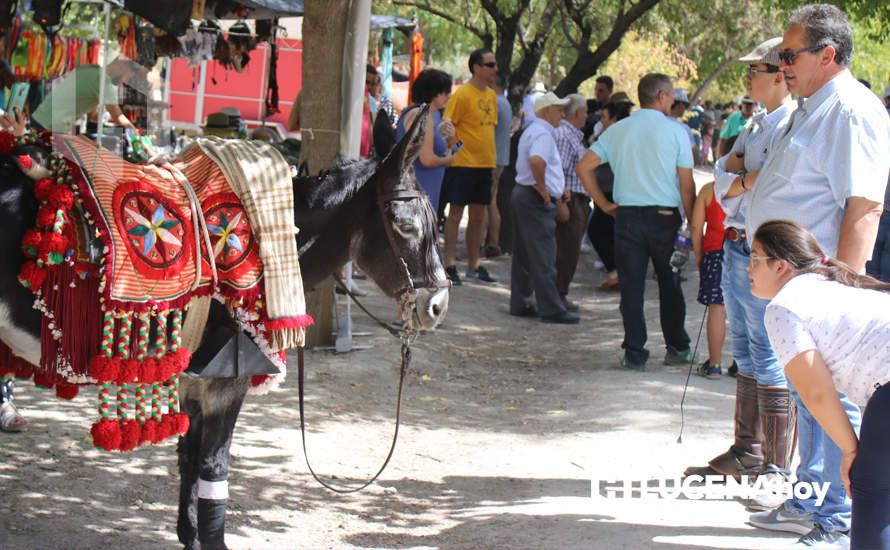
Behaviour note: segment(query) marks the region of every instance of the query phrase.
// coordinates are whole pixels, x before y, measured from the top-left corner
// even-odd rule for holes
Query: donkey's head
[[[399,301],[403,319],[409,327],[420,330],[433,328],[441,322],[447,310],[450,285],[443,268],[437,243],[436,215],[427,195],[417,182],[413,165],[422,145],[427,119],[427,107],[423,107],[411,127],[378,166],[374,175],[366,185],[375,189],[376,199],[377,222],[370,224],[353,243],[352,255],[358,264],[377,284],[385,293]]]

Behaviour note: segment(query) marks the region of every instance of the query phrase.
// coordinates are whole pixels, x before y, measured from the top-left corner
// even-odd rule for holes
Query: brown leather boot
[[[755,379],[740,373],[737,376],[737,386],[734,424],[735,422],[735,440],[730,449],[709,461],[708,466],[700,467],[689,467],[684,472],[684,476],[699,475],[730,475],[738,479],[743,475],[755,475],[761,470],[764,458],[762,454],[761,445],[763,438],[757,395],[757,385]]]
[[[791,475],[791,465],[796,445],[796,404],[788,389],[783,387],[757,386],[759,412],[763,431],[764,464],[759,476],[766,478],[762,486],[778,489],[758,495],[748,503],[749,507],[756,510],[768,510],[774,508],[783,502],[787,496],[783,491],[778,490]]]

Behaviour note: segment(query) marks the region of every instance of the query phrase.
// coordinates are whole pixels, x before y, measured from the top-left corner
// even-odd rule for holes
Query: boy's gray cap
[[[783,37],[779,36],[768,40],[760,44],[749,53],[738,60],[741,62],[751,64],[763,63],[778,67],[780,65],[778,54]]]

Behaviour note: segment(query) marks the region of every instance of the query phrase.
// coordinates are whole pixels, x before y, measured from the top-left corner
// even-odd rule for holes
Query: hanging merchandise
[[[159,30],[155,36],[155,46],[159,55],[173,58],[177,55],[181,48],[181,44],[174,34]]]
[[[190,26],[190,18],[192,7],[192,3],[186,0],[126,0],[124,6],[127,11],[144,18],[157,27],[176,37],[181,36]]]
[[[228,40],[231,58],[231,66],[237,72],[242,72],[251,59],[248,53],[256,47],[256,42],[252,33],[248,25],[243,20],[239,20],[228,29]]]
[[[189,67],[199,67],[202,61],[213,59],[214,50],[218,37],[218,33],[213,29],[214,23],[211,27],[205,20],[196,32],[193,28],[189,28],[183,36],[179,37],[179,41],[181,45],[181,49],[179,56],[187,58]]]
[[[29,53],[31,47],[32,35],[31,31],[21,31],[17,33],[17,37],[9,55],[9,61],[13,68],[17,76],[24,76],[28,65]]]
[[[99,54],[101,47],[101,41],[98,39],[93,39],[88,41],[86,45],[87,53],[87,64],[98,64],[99,60]]]
[[[413,100],[411,94],[411,87],[422,69],[423,37],[420,32],[414,32],[411,38],[410,65],[409,80],[409,105]]]
[[[135,60],[137,57],[135,31],[134,18],[126,15],[121,15],[116,22],[116,32],[121,51],[121,55],[128,59]]]
[[[157,62],[158,56],[155,44],[154,30],[152,26],[143,24],[139,26],[136,32],[136,45],[137,55],[136,59],[139,64],[149,69],[153,68]]]
[[[392,27],[386,27],[382,32],[383,51],[380,62],[380,68],[379,72],[381,83],[383,97],[392,98],[392,76],[393,54],[393,36],[394,32]]]
[[[45,78],[55,78],[61,76],[65,67],[67,44],[67,40],[57,34],[52,38],[51,50],[46,62],[45,73]]]
[[[266,111],[266,116],[280,113],[279,102],[279,94],[277,76],[278,49],[276,43],[272,42],[269,45],[269,51],[270,59],[268,85],[266,93],[266,99],[265,103]]]

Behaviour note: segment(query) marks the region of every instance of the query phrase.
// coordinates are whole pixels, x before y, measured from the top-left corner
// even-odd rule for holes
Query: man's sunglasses
[[[765,73],[774,74],[779,72],[779,68],[768,64],[768,69],[759,69],[753,66],[749,66],[746,73],[749,78],[753,78],[756,73]]]
[[[494,68],[498,66],[497,62],[493,62],[490,62],[481,63],[479,64],[489,68]]]
[[[796,57],[803,53],[811,53],[819,51],[828,46],[826,45],[817,45],[793,51],[782,50],[778,52],[778,57],[780,61],[788,65],[793,65]]]

